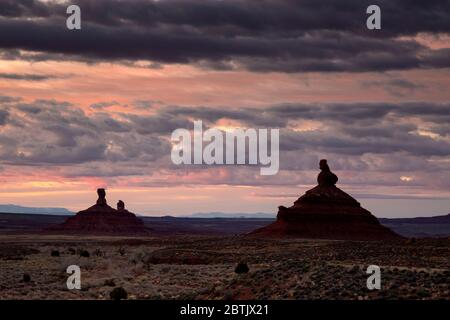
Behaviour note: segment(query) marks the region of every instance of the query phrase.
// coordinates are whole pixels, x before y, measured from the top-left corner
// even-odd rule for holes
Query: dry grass
[[[377,299],[449,299],[448,294],[450,287],[450,242],[446,240],[419,240],[414,243],[390,244],[386,243],[303,240],[280,241],[251,239],[239,237],[204,237],[142,238],[43,236],[0,236],[0,299],[108,299],[113,288],[121,286],[128,292],[128,299]],[[369,291],[366,287],[366,267],[371,264],[382,266],[382,291]],[[68,290],[66,286],[67,278],[66,267],[73,264],[80,266],[82,273],[82,290]],[[251,269],[248,274],[234,274],[235,267],[239,261],[246,261]],[[23,282],[23,274],[31,275],[31,282]],[[50,256],[53,250],[60,251],[60,257]],[[89,251],[89,257],[79,256],[83,250]]]

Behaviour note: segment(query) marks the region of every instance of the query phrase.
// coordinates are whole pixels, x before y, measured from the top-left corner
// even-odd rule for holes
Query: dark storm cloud
[[[9,114],[10,113],[6,110],[0,110],[0,126],[5,124],[7,121]]]
[[[366,80],[361,82],[361,86],[365,88],[370,88],[377,87],[381,88],[390,94],[394,96],[400,97],[404,97],[415,93],[419,89],[426,89],[426,86],[421,84],[417,84],[411,81],[405,79],[397,78],[389,79],[383,81],[373,80]]]
[[[350,120],[361,120],[380,119],[384,117],[389,113],[395,110],[397,106],[393,104],[381,103],[371,103],[343,104],[336,103],[334,104],[286,104],[268,108],[267,111],[275,116],[284,118],[288,120],[304,119],[319,120],[329,120],[346,122]]]
[[[403,152],[410,154],[424,156],[450,156],[450,143],[433,140],[432,138],[415,134],[411,134],[399,128],[394,127],[389,134],[383,133],[381,134],[377,131],[364,131],[365,135],[357,136],[349,134],[345,134],[345,130],[339,130],[331,132],[296,132],[292,131],[282,132],[280,139],[280,150],[306,150],[312,148],[320,151],[346,155],[362,155],[368,153],[379,153],[384,154],[388,153]],[[362,134],[363,130],[358,132]]]
[[[124,114],[123,116],[131,121],[134,128],[138,133],[143,135],[150,134],[163,134],[170,135],[171,132],[179,128],[187,128],[192,127],[192,121],[184,117],[174,115],[166,114],[158,114],[151,116],[127,115]]]
[[[120,105],[117,101],[109,101],[105,102],[101,102],[95,103],[90,105],[90,107],[94,109],[101,110],[108,107]]]
[[[42,81],[54,79],[57,79],[57,77],[49,75],[33,74],[27,74],[7,73],[0,73],[0,79],[16,80],[33,81]]]
[[[415,103],[340,103],[318,104],[283,104],[261,108],[248,108],[242,109],[226,107],[221,108],[201,107],[185,107],[171,106],[161,109],[161,114],[168,114],[172,116],[181,115],[194,119],[201,119],[208,122],[213,123],[221,119],[228,119],[241,121],[253,126],[285,127],[290,120],[312,120],[338,122],[346,124],[351,120],[355,126],[359,123],[363,125],[374,124],[379,125],[378,122],[389,116],[397,117],[417,117],[437,123],[448,123],[450,120],[450,103],[440,103],[417,102]]]
[[[409,102],[411,103],[351,103],[347,104],[341,103],[303,105],[293,104],[289,104],[268,108],[267,111],[277,116],[283,117],[287,117],[292,120],[299,119],[309,119],[327,121],[339,121],[343,123],[348,123],[348,121],[358,121],[354,124],[360,123],[365,125],[370,124],[377,124],[377,122],[389,116],[393,116],[400,120],[403,117],[417,117],[437,123],[448,123],[450,120],[450,103]]]
[[[16,109],[26,113],[29,114],[37,114],[41,112],[42,110],[41,108],[28,104],[20,104],[15,106]]]
[[[353,157],[351,168],[359,168],[365,164],[360,158],[366,155],[387,157],[394,161],[393,155],[400,154],[402,159],[408,158],[408,164],[425,168],[426,159],[433,157],[437,159],[450,157],[450,143],[446,138],[450,133],[450,105],[431,103],[397,103],[307,104],[287,104],[262,108],[239,109],[230,107],[217,108],[203,107],[160,106],[152,110],[152,114],[114,113],[96,112],[88,114],[69,103],[50,100],[37,100],[31,103],[5,102],[8,107],[0,112],[0,123],[3,127],[0,160],[4,163],[23,165],[88,163],[97,161],[134,163],[151,163],[170,156],[170,136],[173,130],[180,128],[193,129],[193,120],[203,120],[206,128],[213,127],[221,120],[239,121],[243,127],[270,128],[281,128],[280,147],[283,169],[292,170],[303,168],[304,163],[313,164],[318,154],[333,154],[340,158]],[[322,124],[316,129],[302,130],[301,124],[304,119]],[[165,161],[160,168],[171,169],[170,161]],[[427,132],[421,132],[420,123],[427,123]],[[395,167],[401,166],[401,161],[395,161]],[[440,167],[437,161],[432,167]]]
[[[208,125],[212,125],[219,120],[223,119],[236,120],[259,127],[285,127],[287,119],[284,117],[275,117],[270,108],[266,110],[247,108],[241,109],[225,107],[221,108],[213,108],[201,106],[192,107],[169,106],[162,109],[161,113],[171,117],[178,116],[183,116],[193,120],[202,120]]]
[[[0,16],[13,17],[47,17],[49,16],[52,5],[48,5],[43,3],[36,0],[2,0],[0,3]]]
[[[399,70],[415,68],[444,68],[450,66],[447,49],[432,50],[411,40],[397,40],[398,36],[413,36],[419,32],[446,33],[450,32],[450,22],[446,15],[450,10],[449,1],[428,1],[424,4],[414,1],[381,1],[377,3],[382,9],[382,30],[372,32],[365,28],[367,1],[328,1],[254,0],[206,1],[201,0],[149,1],[82,0],[76,2],[82,9],[83,25],[81,31],[70,32],[65,27],[65,5],[27,0],[15,1],[5,1],[0,11],[0,48],[6,49],[1,56],[12,59],[19,58],[36,60],[55,59],[74,59],[92,61],[131,61],[139,59],[152,60],[158,65],[162,63],[190,63],[205,67],[223,70],[240,67],[259,72],[276,71],[288,72],[311,71],[370,71]],[[40,52],[28,56],[18,49]],[[46,19],[29,19],[38,17]]]
[[[195,119],[201,119],[208,122],[212,123],[217,121],[221,119],[227,119],[245,121],[255,120],[254,113],[253,115],[254,110],[239,109],[227,108],[213,108],[200,106],[198,107],[190,107],[168,106],[162,110],[163,113],[168,114],[172,116],[179,115]]]
[[[57,139],[55,142],[55,147],[77,147],[77,142],[76,137],[90,134],[88,130],[74,126],[65,126],[56,124],[52,124],[44,127],[44,131],[45,130],[56,135]],[[94,136],[90,133],[91,138]]]
[[[393,86],[401,88],[415,90],[413,89],[423,88],[423,85],[418,85],[410,81],[403,79],[391,79],[385,82],[379,81],[365,81],[364,84],[369,86],[373,85],[377,86],[380,85]]]
[[[271,107],[254,109],[249,108],[243,109],[195,107],[168,107],[161,110],[159,117],[176,116],[203,120],[207,126],[214,126],[214,123],[222,119],[237,120],[249,127],[256,127],[281,128],[280,147],[282,151],[301,151],[316,150],[322,152],[329,152],[344,155],[362,155],[368,153],[380,154],[402,152],[419,156],[450,156],[450,142],[443,140],[437,140],[425,135],[419,134],[419,128],[410,118],[419,118],[434,124],[440,129],[433,132],[444,137],[450,133],[450,129],[447,124],[450,120],[450,104],[416,103],[390,104],[386,103],[355,103],[353,104],[321,104],[301,105],[289,104]],[[297,131],[290,129],[289,121],[314,120],[325,124],[325,129],[310,131]],[[186,128],[192,128],[191,124]]]
[[[131,162],[136,161],[154,161],[159,158],[170,154],[170,147],[166,137],[160,137],[154,134],[157,130],[149,131],[144,135],[138,134],[139,128],[132,128],[128,119],[114,119],[109,114],[101,112],[90,115],[85,114],[82,110],[66,102],[60,102],[53,100],[37,100],[30,103],[24,103],[8,104],[10,111],[0,110],[0,121],[5,126],[0,137],[0,162],[7,164],[22,165],[60,165],[88,163],[99,161],[108,161],[112,162],[121,161]]]
[[[90,121],[95,128],[101,132],[113,132],[117,133],[124,132],[128,132],[131,130],[132,126],[130,123],[113,119],[109,114],[105,113],[97,113],[91,117]]]
[[[125,176],[133,176],[136,186],[163,186],[184,184],[184,175],[189,176],[190,183],[244,185],[295,185],[315,180],[318,159],[329,158],[334,170],[349,170],[355,174],[347,181],[353,184],[395,186],[405,184],[399,178],[400,174],[415,176],[413,181],[407,183],[411,186],[429,186],[449,188],[450,165],[447,160],[450,155],[448,116],[450,108],[449,104],[419,103],[382,103],[372,104],[362,103],[340,104],[287,104],[262,108],[247,108],[192,106],[193,107],[166,106],[159,103],[145,115],[143,109],[130,106],[129,113],[96,111],[87,113],[70,103],[51,100],[41,100],[25,103],[18,98],[5,100],[0,105],[0,119],[4,119],[0,136],[0,164],[4,166],[34,166],[42,168],[55,168],[66,177],[99,177],[115,179]],[[228,167],[219,168],[228,172],[224,175],[214,173],[218,168],[209,166],[187,167],[174,166],[170,160],[171,147],[170,136],[172,131],[179,128],[193,129],[194,119],[203,120],[206,129],[215,126],[221,120],[232,120],[239,123],[244,127],[280,128],[280,174],[269,179],[259,177],[259,171],[250,166]],[[303,119],[321,124],[315,129],[302,130],[301,125]],[[419,125],[426,122],[429,135],[420,134]],[[177,175],[177,179],[157,178],[168,174]],[[141,177],[154,176],[156,180]],[[195,173],[201,174],[197,180]],[[364,172],[363,177],[357,172]]]
[[[136,100],[133,102],[133,106],[138,109],[142,109],[144,110],[149,109],[157,105],[164,104],[160,101],[148,100]]]
[[[365,23],[366,9],[374,1],[364,0],[348,0],[344,3],[336,0],[232,0],[222,1],[200,0],[168,0],[162,1],[140,0],[78,0],[73,3],[79,5],[82,9],[84,21],[109,26],[121,26],[126,25],[149,26],[163,25],[172,26],[181,25],[201,30],[207,28],[221,34],[240,35],[246,30],[252,34],[260,32],[274,34],[295,33],[321,29],[365,32],[365,28],[361,28],[361,19]],[[450,10],[450,3],[445,0],[422,1],[418,0],[380,0],[375,3],[382,8],[383,16],[384,33],[399,35],[413,35],[419,32],[449,32],[450,26],[447,14]],[[36,0],[3,0],[0,6],[0,15],[8,17],[51,17],[64,16],[67,4],[43,3]]]
[[[19,97],[2,96],[0,96],[0,97],[0,104],[4,104],[16,102],[21,101],[21,98]]]

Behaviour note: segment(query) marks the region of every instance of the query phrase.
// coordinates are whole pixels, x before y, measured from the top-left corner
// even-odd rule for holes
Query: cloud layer
[[[154,62],[148,66],[169,63],[186,63],[214,69],[225,70],[244,68],[252,71],[265,72],[275,71],[286,72],[299,72],[304,71],[327,72],[345,71],[352,72],[403,70],[422,68],[446,68],[450,66],[450,48],[432,48],[417,41],[415,37],[421,33],[446,34],[450,31],[450,22],[446,15],[450,10],[450,4],[447,0],[422,1],[379,1],[378,5],[382,8],[382,30],[372,31],[366,28],[366,9],[370,1],[346,1],[344,6],[340,1],[284,0],[239,0],[223,1],[183,0],[150,1],[144,0],[122,1],[115,0],[77,1],[82,11],[83,26],[81,31],[68,31],[65,26],[67,4],[26,0],[6,0],[0,6],[0,46],[3,50],[2,58],[38,60],[54,59],[59,60],[76,59],[84,61],[129,61],[146,60]]]
[[[257,108],[240,109],[229,107],[225,108],[165,106],[150,109],[143,113],[141,105],[129,107],[129,112],[105,112],[94,105],[89,113],[69,103],[50,100],[37,100],[31,103],[4,97],[0,114],[0,162],[9,166],[40,166],[44,168],[70,168],[62,174],[72,177],[100,176],[113,179],[122,176],[135,176],[137,185],[150,185],[157,183],[172,185],[194,184],[283,185],[299,184],[309,171],[315,172],[320,157],[329,157],[334,169],[361,172],[348,178],[347,183],[362,183],[361,179],[369,184],[402,185],[406,182],[399,180],[402,173],[416,176],[407,182],[412,185],[449,187],[450,126],[449,105],[428,103],[371,104],[367,103],[337,104],[288,104]],[[195,119],[202,119],[206,127],[221,127],[228,121],[239,127],[281,128],[280,145],[280,175],[270,178],[258,177],[258,171],[249,166],[236,167],[174,166],[170,160],[170,136],[173,130],[180,128],[192,129]],[[165,175],[181,178],[162,182],[157,178]],[[218,170],[224,170],[222,175],[213,175]],[[377,175],[384,171],[383,180]],[[99,101],[98,105],[110,105]]]

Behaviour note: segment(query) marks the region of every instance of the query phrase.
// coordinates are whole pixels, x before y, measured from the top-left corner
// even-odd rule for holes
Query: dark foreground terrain
[[[11,235],[0,235],[0,299],[109,299],[113,288],[123,287],[128,294],[128,299],[450,299],[450,241],[446,239],[405,240],[397,243],[306,240],[261,240],[235,236],[158,236],[134,238],[112,237],[88,237],[45,235]],[[381,266],[381,290],[368,290],[366,286],[366,268],[370,265]],[[67,277],[66,268],[70,265],[78,265],[81,269],[81,290],[68,290],[66,284]],[[247,273],[235,274],[235,268],[239,262],[246,262],[249,268]]]

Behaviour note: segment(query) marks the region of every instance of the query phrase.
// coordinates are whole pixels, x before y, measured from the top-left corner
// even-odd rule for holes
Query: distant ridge
[[[396,232],[404,236],[411,237],[450,237],[450,214],[446,215],[427,217],[403,218],[380,218],[379,221],[384,225],[390,228]]]
[[[73,215],[74,213],[65,208],[49,207],[50,208],[32,207],[28,207],[16,205],[8,204],[0,204],[0,212],[3,213],[14,213],[31,214],[35,214],[58,215]]]
[[[185,217],[194,218],[248,218],[269,219],[275,219],[276,215],[272,213],[234,213],[212,212],[208,212],[206,213],[194,213],[190,215],[189,215]]]
[[[403,218],[379,218],[378,220],[382,223],[408,223],[429,224],[450,223],[450,213],[446,215],[433,216],[429,217],[425,217]]]
[[[275,220],[275,218],[238,218],[234,217],[228,218],[205,218],[181,217],[163,216],[165,217],[141,217],[147,227],[152,229],[155,234],[197,234],[226,235],[245,234],[257,228],[262,227]],[[424,238],[431,237],[450,237],[450,215],[443,216],[410,218],[392,219],[380,218],[381,223],[392,229],[399,234],[406,237]],[[7,232],[36,232],[52,225],[63,223],[66,219],[68,215],[60,215],[13,213],[0,213],[0,234]]]

